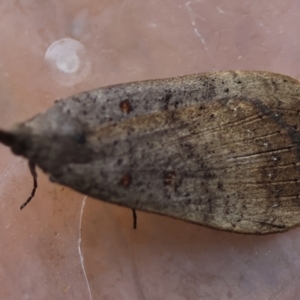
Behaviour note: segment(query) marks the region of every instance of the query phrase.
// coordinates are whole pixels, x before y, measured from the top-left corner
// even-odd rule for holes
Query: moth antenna
[[[134,209],[132,209],[133,217],[133,229],[136,229],[137,227],[137,217],[136,210]]]
[[[22,210],[31,200],[34,196],[37,188],[38,186],[37,182],[37,178],[36,165],[32,161],[28,161],[30,162],[28,163],[31,174],[33,178],[33,188],[31,194],[27,200],[20,206],[20,210]]]

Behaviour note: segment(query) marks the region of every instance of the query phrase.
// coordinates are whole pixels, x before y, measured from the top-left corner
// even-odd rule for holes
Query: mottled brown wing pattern
[[[52,180],[98,199],[135,209],[162,214],[214,228],[242,233],[263,234],[284,231],[300,224],[299,148],[300,136],[299,130],[300,82],[286,76],[264,72],[214,72],[168,79],[154,80],[110,86],[82,93],[58,102],[50,110],[18,126],[10,132],[1,132],[0,140],[11,147],[16,154],[23,155],[46,171]]]

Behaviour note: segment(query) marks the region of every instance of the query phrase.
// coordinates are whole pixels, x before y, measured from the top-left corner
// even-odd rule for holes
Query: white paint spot
[[[90,65],[85,48],[81,43],[76,40],[69,38],[64,38],[56,41],[49,46],[45,54],[45,60],[50,67],[51,75],[56,81],[63,85],[71,86],[77,84],[81,82],[86,78],[90,71]]]
[[[77,54],[75,53],[70,53],[70,55],[69,56],[61,57],[58,59],[56,63],[59,70],[60,70],[63,72],[68,73],[70,74],[78,71],[80,65],[80,61]]]

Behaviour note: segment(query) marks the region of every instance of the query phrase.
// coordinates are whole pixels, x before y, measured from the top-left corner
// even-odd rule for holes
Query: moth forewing
[[[299,130],[300,85],[298,81],[286,76],[264,72],[241,71],[206,73],[168,79],[152,80],[116,85],[85,92],[60,101],[47,111],[7,132],[0,132],[0,140],[11,147],[13,152],[25,157],[49,174],[52,180],[100,200],[140,210],[166,215],[217,229],[250,234],[264,234],[285,231],[300,224],[299,176]]]

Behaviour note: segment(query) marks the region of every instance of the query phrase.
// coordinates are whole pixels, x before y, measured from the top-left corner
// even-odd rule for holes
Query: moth
[[[281,232],[300,225],[300,82],[284,75],[255,71],[231,71],[198,74],[180,77],[119,84],[84,92],[56,102],[52,108],[9,130],[0,130],[0,141],[11,148],[14,154],[26,157],[31,165],[36,165],[49,175],[50,180],[100,200],[138,210],[164,215],[217,229],[240,233],[255,234],[265,234]]]

